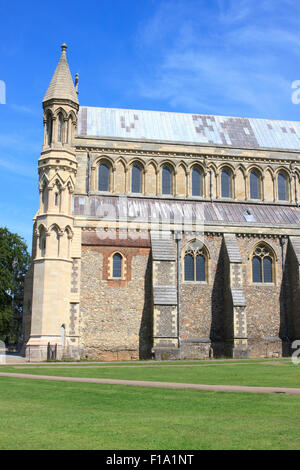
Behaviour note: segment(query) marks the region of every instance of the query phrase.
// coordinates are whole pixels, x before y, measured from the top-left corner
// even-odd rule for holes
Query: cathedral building
[[[179,113],[80,106],[78,96],[78,75],[73,83],[63,44],[59,62],[43,101],[44,140],[38,164],[40,204],[33,226],[32,266],[26,277],[23,326],[25,354],[31,360],[46,360],[49,347],[56,346],[57,358],[116,360],[227,357],[277,357],[290,354],[292,341],[300,338],[300,208],[300,122]]]

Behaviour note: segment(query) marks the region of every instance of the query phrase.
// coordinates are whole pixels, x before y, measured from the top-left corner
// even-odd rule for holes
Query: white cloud
[[[294,76],[290,77],[287,65],[283,67],[284,62],[292,64],[299,58],[300,45],[297,23],[300,11],[300,6],[288,0],[277,0],[257,2],[253,0],[213,0],[209,3],[201,0],[174,0],[161,2],[151,18],[144,24],[139,26],[139,44],[143,54],[143,60],[153,63],[152,70],[147,70],[147,76],[140,75],[137,79],[139,93],[144,97],[155,100],[164,100],[172,108],[180,107],[187,111],[200,112],[222,113],[222,107],[231,103],[233,108],[240,106],[252,114],[278,113],[281,107],[290,104],[290,91],[291,81],[299,78]]]

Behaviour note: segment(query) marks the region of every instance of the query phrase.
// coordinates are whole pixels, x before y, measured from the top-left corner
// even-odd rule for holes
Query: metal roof
[[[80,107],[78,123],[78,136],[139,139],[161,141],[179,142],[237,147],[289,149],[294,150],[300,150],[300,122],[261,119],[181,113],[139,110],[118,109],[91,107]]]
[[[103,220],[120,220],[136,222],[171,223],[179,223],[184,224],[191,223],[241,225],[253,226],[278,225],[286,226],[300,224],[300,209],[293,206],[258,204],[237,203],[231,202],[216,202],[179,200],[147,198],[121,197],[101,196],[73,196],[74,211],[74,215],[80,215],[91,216]],[[250,206],[254,221],[245,222],[244,213]]]

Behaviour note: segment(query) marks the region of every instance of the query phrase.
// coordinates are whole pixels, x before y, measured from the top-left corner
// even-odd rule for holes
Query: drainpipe
[[[287,295],[285,295],[285,288],[284,291],[283,305],[284,313],[285,324],[284,333],[284,337],[285,341],[288,341],[289,340],[288,329],[288,318],[286,304]],[[282,281],[284,281],[286,286],[286,279],[284,275],[284,270],[285,272],[284,265],[284,247],[286,243],[286,238],[282,237],[280,239],[281,250],[282,262]]]
[[[87,156],[87,181],[86,185],[87,187],[86,186],[87,196],[91,195],[90,194],[90,155],[88,151]]]
[[[177,252],[177,329],[179,353],[179,357],[181,357],[181,349],[180,328],[180,280],[181,272],[180,251],[180,243],[182,236],[181,232],[176,232],[175,238],[176,236]]]

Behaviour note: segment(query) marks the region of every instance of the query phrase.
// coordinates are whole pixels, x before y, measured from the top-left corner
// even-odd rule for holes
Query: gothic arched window
[[[277,178],[278,199],[279,200],[284,201],[288,200],[288,186],[287,177],[283,172],[279,172]]]
[[[162,194],[164,195],[168,195],[172,194],[172,171],[168,166],[164,166],[162,169]]]
[[[100,163],[99,167],[98,168],[98,190],[101,191],[109,191],[110,175],[110,167],[108,164],[104,163]]]
[[[231,189],[231,175],[229,171],[224,169],[221,173],[221,197],[228,198],[230,198],[232,190]]]
[[[52,141],[52,128],[53,124],[52,121],[52,117],[51,113],[48,113],[47,118],[47,122],[46,126],[47,130],[47,144],[50,145],[51,145]]]
[[[261,181],[259,173],[255,170],[252,170],[250,174],[250,198],[253,199],[259,199],[261,198],[261,194],[260,187],[261,186],[260,181]]]
[[[131,192],[134,193],[141,193],[142,191],[142,171],[140,166],[136,164],[135,163],[132,167],[131,174]]]
[[[271,250],[267,245],[263,244],[259,244],[256,248],[252,256],[252,281],[256,283],[272,283],[274,276],[274,256]]]
[[[121,255],[118,253],[117,253],[113,256],[112,263],[112,277],[115,278],[121,278],[122,276],[122,263],[123,259]]]
[[[204,282],[207,281],[207,252],[205,248],[198,241],[194,241],[188,245],[184,253],[184,281]]]
[[[63,140],[63,117],[62,113],[59,113],[58,118],[58,123],[57,136],[57,140],[58,142],[62,142]]]
[[[192,196],[202,196],[202,176],[201,171],[197,168],[193,168],[192,173]]]

